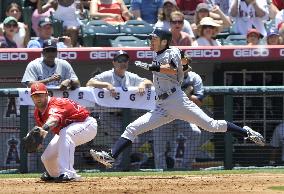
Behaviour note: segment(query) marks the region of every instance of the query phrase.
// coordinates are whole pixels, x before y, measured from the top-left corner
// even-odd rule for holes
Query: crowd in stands
[[[107,27],[103,34],[112,34],[109,39],[115,39],[120,36],[133,36],[144,40],[147,38],[136,32],[133,34],[130,27],[128,33],[120,32],[119,29],[128,25],[130,21],[137,20],[135,24],[131,23],[134,27],[149,24],[152,28],[159,27],[167,30],[171,30],[173,34],[173,41],[170,45],[177,46],[205,46],[228,45],[265,45],[284,44],[284,0],[9,0],[9,3],[0,5],[4,11],[2,15],[0,27],[0,47],[5,48],[33,48],[42,47],[43,40],[53,38],[59,42],[59,47],[101,46],[94,42],[99,38],[87,39],[92,41],[85,45],[86,32],[88,32],[88,37],[102,35],[102,33],[97,33],[95,26],[91,30],[87,29],[97,21],[102,21],[98,25],[114,26],[118,29],[118,33],[108,32]],[[137,41],[137,46],[148,46],[143,43]],[[133,43],[128,46],[136,46]]]

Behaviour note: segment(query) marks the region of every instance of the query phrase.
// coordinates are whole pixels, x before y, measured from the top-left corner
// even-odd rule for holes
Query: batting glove
[[[155,71],[159,72],[160,70],[160,66],[158,65],[145,63],[140,61],[135,61],[135,65],[138,67],[142,68],[149,71]]]

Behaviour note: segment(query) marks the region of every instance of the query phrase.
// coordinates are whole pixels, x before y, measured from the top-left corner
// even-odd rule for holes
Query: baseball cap
[[[176,0],[164,0],[163,5],[167,3],[170,3],[176,6],[177,6]]]
[[[3,22],[4,25],[9,24],[7,23],[13,22],[17,24],[18,22],[16,18],[12,16],[8,16],[8,18],[7,16]]]
[[[273,28],[269,30],[267,34],[267,37],[269,37],[273,35],[279,35],[279,33],[277,29]]]
[[[253,28],[251,29],[247,32],[247,36],[248,36],[253,33],[257,34],[258,36],[258,38],[262,38],[262,36],[258,30],[257,32],[257,30]]]
[[[43,43],[43,50],[51,49],[56,50],[57,48],[57,42],[53,39],[46,39],[48,40],[44,40]]]
[[[208,10],[208,13],[210,11],[209,6],[208,4],[204,3],[199,3],[196,8],[197,13],[198,12],[203,9]]]
[[[38,94],[48,94],[47,88],[46,88],[45,84],[37,82],[35,84],[34,82],[31,86],[31,95]]]
[[[129,56],[127,52],[120,50],[118,51],[114,54],[113,61],[123,62],[127,62],[129,60]],[[124,58],[124,60],[119,56],[126,56],[126,58]],[[120,60],[121,59],[123,60]]]
[[[52,22],[50,18],[48,17],[41,17],[38,24],[39,27],[42,27],[46,25],[52,25]]]

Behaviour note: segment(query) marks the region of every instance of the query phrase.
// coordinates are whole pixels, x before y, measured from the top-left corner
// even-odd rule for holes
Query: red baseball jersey
[[[46,110],[42,114],[36,107],[35,110],[34,115],[36,122],[38,126],[42,126],[46,122],[49,117],[53,117],[57,119],[58,119],[58,123],[57,127],[53,128],[52,130],[55,134],[59,134],[60,130],[65,127],[74,122],[83,122],[89,115],[89,111],[75,102],[67,98],[64,98],[50,97],[48,103]]]

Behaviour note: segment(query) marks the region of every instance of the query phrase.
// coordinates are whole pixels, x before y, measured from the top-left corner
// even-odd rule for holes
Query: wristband
[[[153,71],[160,72],[160,66],[158,65],[150,65],[149,68],[150,71]]]
[[[48,131],[50,130],[50,126],[46,124],[45,124],[42,126],[43,130]]]

